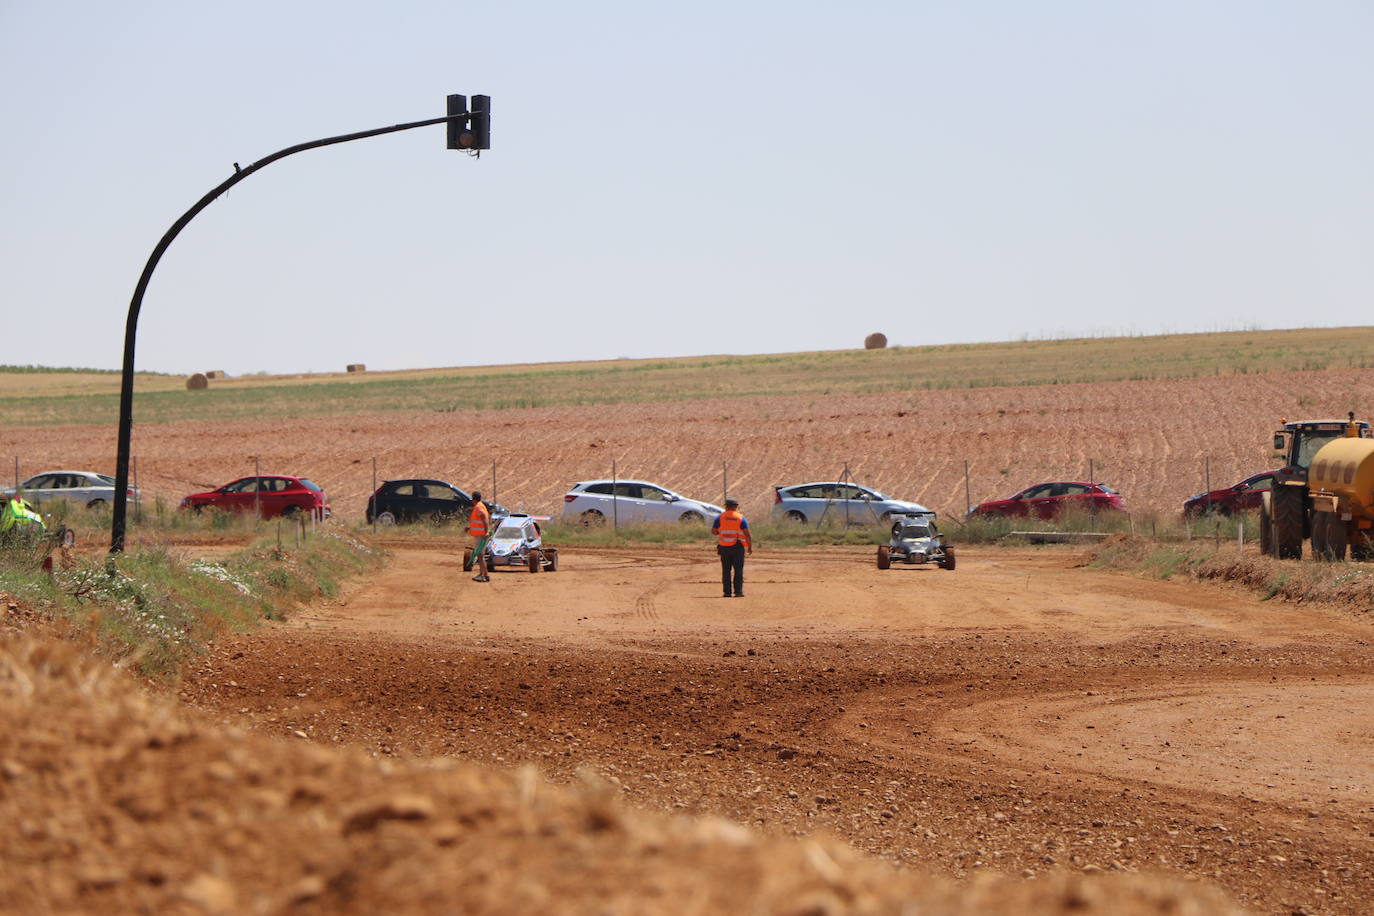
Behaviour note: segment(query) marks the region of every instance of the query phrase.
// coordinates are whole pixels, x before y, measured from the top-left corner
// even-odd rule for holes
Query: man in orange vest
[[[747,519],[738,511],[739,501],[728,497],[725,501],[725,511],[713,522],[712,533],[718,540],[717,550],[721,560],[723,593],[725,597],[743,597],[743,573],[746,552],[752,556],[752,540]]]
[[[473,581],[484,582],[490,581],[486,560],[486,552],[491,536],[491,523],[490,512],[483,502],[481,492],[473,491],[472,496],[473,503],[466,532],[474,538],[472,557],[478,569],[478,575],[473,577]]]

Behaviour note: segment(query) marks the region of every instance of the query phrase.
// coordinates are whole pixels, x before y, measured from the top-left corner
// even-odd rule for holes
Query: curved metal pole
[[[126,326],[120,396],[117,457],[110,553],[122,553],[125,541],[129,467],[131,444],[132,412],[135,342],[138,318],[143,298],[153,272],[165,251],[190,221],[224,192],[253,173],[270,164],[293,154],[316,148],[417,128],[466,119],[470,114],[465,113],[401,124],[302,143],[276,152],[240,169],[235,163],[236,172],[205,195],[176,221],[163,236],[151,254],[139,279],[131,301]]]

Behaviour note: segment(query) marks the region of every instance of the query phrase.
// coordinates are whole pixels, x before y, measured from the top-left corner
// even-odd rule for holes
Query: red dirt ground
[[[722,489],[722,462],[729,462],[729,488],[755,516],[769,511],[773,485],[838,478],[846,461],[857,479],[897,496],[920,500],[943,514],[965,510],[963,462],[969,460],[972,501],[1004,496],[1039,480],[1087,478],[1091,458],[1095,477],[1120,489],[1131,508],[1172,512],[1204,485],[1204,459],[1210,458],[1212,486],[1226,485],[1273,464],[1268,435],[1282,417],[1341,416],[1373,410],[1374,369],[1036,387],[961,389],[873,395],[714,400],[583,408],[546,408],[493,412],[418,412],[307,419],[135,425],[134,447],[143,488],[175,504],[183,495],[253,472],[253,455],[260,455],[263,472],[309,475],[327,489],[340,518],[359,520],[371,486],[374,457],[381,477],[436,476],[491,495],[492,461],[497,463],[496,498],[514,508],[559,512],[562,494],[576,481],[610,476],[613,458],[621,476],[653,480],[699,498],[718,500]],[[24,474],[55,467],[113,468],[114,429],[103,427],[0,429],[0,454],[19,454]]]
[[[1374,690],[1373,626],[1330,611],[1262,603],[1238,592],[1081,569],[1072,552],[968,548],[956,572],[906,567],[879,573],[866,549],[838,548],[755,553],[743,601],[718,598],[718,567],[708,549],[580,550],[554,575],[499,571],[489,587],[466,581],[454,544],[398,550],[388,571],[332,605],[220,646],[183,684],[183,700],[267,733],[364,748],[382,757],[455,757],[504,767],[529,762],[559,781],[590,764],[640,807],[722,815],[773,834],[831,833],[891,862],[963,877],[986,872],[1031,876],[1064,870],[1161,873],[1208,879],[1261,913],[1362,913],[1374,894],[1374,737],[1365,712]]]

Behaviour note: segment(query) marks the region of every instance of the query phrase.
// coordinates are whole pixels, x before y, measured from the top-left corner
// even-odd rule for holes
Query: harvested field
[[[610,476],[613,458],[622,477],[650,479],[699,498],[720,499],[723,462],[728,461],[730,490],[756,517],[770,510],[773,485],[838,478],[846,461],[857,479],[897,496],[920,500],[943,514],[964,512],[964,460],[969,462],[973,501],[1006,495],[1038,480],[1087,478],[1092,460],[1095,477],[1121,490],[1131,509],[1174,514],[1185,498],[1203,489],[1206,458],[1216,487],[1272,466],[1269,432],[1284,416],[1374,416],[1374,370],[1361,369],[1031,387],[961,389],[905,393],[712,399],[599,407],[538,408],[498,411],[413,411],[309,417],[283,422],[267,419],[135,424],[134,448],[143,488],[173,505],[184,495],[252,472],[256,454],[265,473],[305,474],[325,486],[340,517],[359,521],[371,486],[374,457],[381,477],[434,476],[492,495],[492,461],[497,463],[496,498],[509,506],[554,513],[572,482]],[[23,474],[58,466],[112,470],[114,429],[104,426],[11,426],[0,430],[0,455],[21,455]]]

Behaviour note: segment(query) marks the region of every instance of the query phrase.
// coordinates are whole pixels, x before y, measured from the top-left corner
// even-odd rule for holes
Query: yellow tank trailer
[[[1368,560],[1374,556],[1374,439],[1358,438],[1342,438],[1327,443],[1315,455],[1309,470],[1308,487],[1313,513],[1311,519],[1311,543],[1314,555],[1330,559],[1344,559],[1348,545],[1353,559]]]

